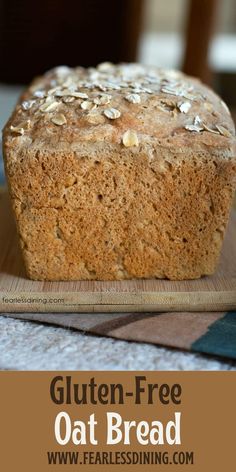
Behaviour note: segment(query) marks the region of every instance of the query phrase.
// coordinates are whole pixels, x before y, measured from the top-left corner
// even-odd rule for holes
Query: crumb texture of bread
[[[117,280],[137,278],[167,278],[173,280],[195,279],[214,272],[218,261],[236,185],[236,142],[234,125],[226,105],[217,95],[197,80],[172,70],[165,70],[133,64],[114,65],[104,62],[94,69],[59,67],[36,79],[22,96],[4,130],[3,145],[6,172],[21,245],[28,276],[36,280]]]

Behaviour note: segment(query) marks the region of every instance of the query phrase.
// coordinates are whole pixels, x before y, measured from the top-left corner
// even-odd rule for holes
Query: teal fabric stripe
[[[227,312],[225,316],[218,320],[210,326],[207,332],[201,337],[192,344],[191,350],[198,352],[205,353],[213,355],[221,356],[233,359],[236,359],[236,312]]]

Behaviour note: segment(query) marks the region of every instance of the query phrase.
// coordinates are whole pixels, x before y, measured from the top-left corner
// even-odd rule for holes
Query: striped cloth
[[[17,313],[5,315],[20,319],[36,321],[42,323],[56,325],[81,331],[103,336],[108,336],[119,339],[140,342],[144,342],[167,346],[180,349],[233,359],[236,359],[236,312],[220,313],[198,313],[111,313],[81,314],[27,313],[19,314]],[[0,185],[4,185],[3,163],[0,155]]]
[[[6,316],[25,320],[29,320],[47,324],[54,325],[102,336],[107,336],[124,340],[149,343],[222,357],[232,359],[236,359],[236,312],[220,313],[195,313],[90,313],[57,314],[53,313],[21,313],[7,314]]]

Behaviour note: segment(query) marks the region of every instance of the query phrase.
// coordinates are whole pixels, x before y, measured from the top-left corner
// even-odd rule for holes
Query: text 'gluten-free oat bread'
[[[236,152],[235,129],[228,109],[219,97],[197,80],[188,77],[179,72],[134,64],[115,65],[105,62],[94,69],[59,67],[36,79],[22,97],[4,130],[3,145],[6,171],[22,249],[27,272],[30,278],[41,280],[70,280],[81,279],[116,280],[134,278],[146,278],[193,279],[214,272],[220,252],[236,182]]]

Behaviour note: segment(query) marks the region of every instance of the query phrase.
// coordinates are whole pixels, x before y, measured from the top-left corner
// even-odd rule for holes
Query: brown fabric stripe
[[[132,322],[132,326],[129,322],[126,326],[119,326],[108,333],[109,335],[119,339],[123,339],[142,342],[147,342],[172,347],[176,347],[186,349],[190,349],[192,344],[194,342],[205,334],[211,325],[224,316],[224,313],[163,313],[158,316],[150,317],[147,320],[143,319],[137,319]]]
[[[121,318],[115,318],[115,315],[113,315],[113,319],[100,323],[92,327],[91,331],[95,334],[99,334],[108,335],[115,330],[137,322],[137,321],[146,320],[160,315],[160,313],[142,313],[136,312],[138,313],[131,313],[126,315]]]
[[[146,317],[149,315],[142,313],[96,313],[68,313],[64,314],[60,313],[39,313],[1,313],[0,315],[4,316],[28,321],[32,321],[56,325],[67,328],[71,328],[86,332],[94,332],[94,328],[97,329],[97,327],[104,325],[104,327],[110,323],[114,328],[122,326],[122,320],[133,318],[134,314],[136,319],[138,314],[140,318],[144,316]],[[156,316],[154,312],[150,316]],[[128,321],[124,321],[124,325],[126,325]]]

